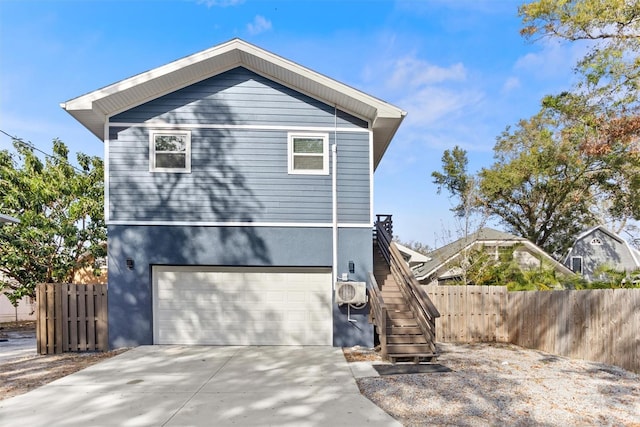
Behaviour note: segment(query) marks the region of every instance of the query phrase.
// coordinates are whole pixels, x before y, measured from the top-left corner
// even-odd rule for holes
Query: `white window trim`
[[[163,129],[158,129],[149,131],[149,172],[182,173],[191,173],[191,131]],[[156,161],[155,136],[159,134],[168,135],[175,135],[186,136],[185,164],[185,168],[164,168],[156,167],[155,163]]]
[[[595,237],[591,239],[590,244],[590,245],[595,246],[599,246],[603,245],[602,239]]]
[[[329,175],[329,133],[312,133],[290,132],[288,134],[288,174],[307,175]],[[293,142],[295,138],[321,138],[323,141],[323,168],[316,170],[294,170],[294,161]]]

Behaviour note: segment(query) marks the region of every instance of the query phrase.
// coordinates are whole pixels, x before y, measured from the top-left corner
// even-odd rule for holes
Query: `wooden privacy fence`
[[[445,342],[509,342],[509,335],[507,319],[507,312],[508,292],[506,287],[498,286],[430,286],[424,286],[427,293],[436,307],[440,312],[440,318],[436,320],[436,341]]]
[[[559,355],[611,364],[640,373],[640,289],[600,289],[598,290],[538,292],[515,292],[509,293],[508,315],[510,342],[523,347],[532,348]]]
[[[38,306],[36,327],[37,345],[38,354],[50,354],[68,352],[97,351],[108,351],[107,293],[107,285],[101,284],[82,285],[74,284],[54,284],[45,283],[36,285],[36,298]]]
[[[437,342],[506,342],[563,356],[611,364],[640,373],[640,289],[612,289],[590,290],[507,292],[506,287],[482,286],[425,286],[426,291],[442,315],[436,322]]]

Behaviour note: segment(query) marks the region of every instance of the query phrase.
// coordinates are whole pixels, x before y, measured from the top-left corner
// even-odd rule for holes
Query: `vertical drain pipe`
[[[332,231],[333,257],[332,261],[333,267],[333,287],[335,292],[335,285],[338,279],[338,229],[337,206],[337,106],[334,104],[334,142],[331,147],[332,155]]]

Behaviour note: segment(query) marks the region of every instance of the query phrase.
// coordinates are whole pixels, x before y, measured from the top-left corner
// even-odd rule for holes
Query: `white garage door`
[[[154,339],[155,344],[230,345],[332,345],[332,295],[331,270],[315,268],[233,268],[180,266],[154,266],[152,270],[153,285]]]

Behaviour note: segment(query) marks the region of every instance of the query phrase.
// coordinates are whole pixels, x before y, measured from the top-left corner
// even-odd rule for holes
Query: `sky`
[[[60,103],[237,37],[392,104],[408,113],[375,173],[374,214],[393,214],[394,232],[403,242],[419,242],[436,248],[459,236],[460,225],[450,210],[453,203],[445,193],[439,194],[430,173],[441,169],[443,151],[458,146],[468,151],[470,173],[492,164],[494,143],[505,128],[538,113],[542,96],[570,89],[574,80],[573,67],[585,48],[549,40],[527,41],[518,34],[522,25],[516,9],[523,1],[501,0],[423,0],[371,1],[327,0],[323,1],[209,0],[91,0],[0,0],[0,131],[29,141],[42,151],[51,152],[53,138],[60,138],[72,151],[103,157],[103,143],[61,108]],[[11,138],[0,133],[0,149],[12,149]],[[498,221],[489,225],[501,229]]]

